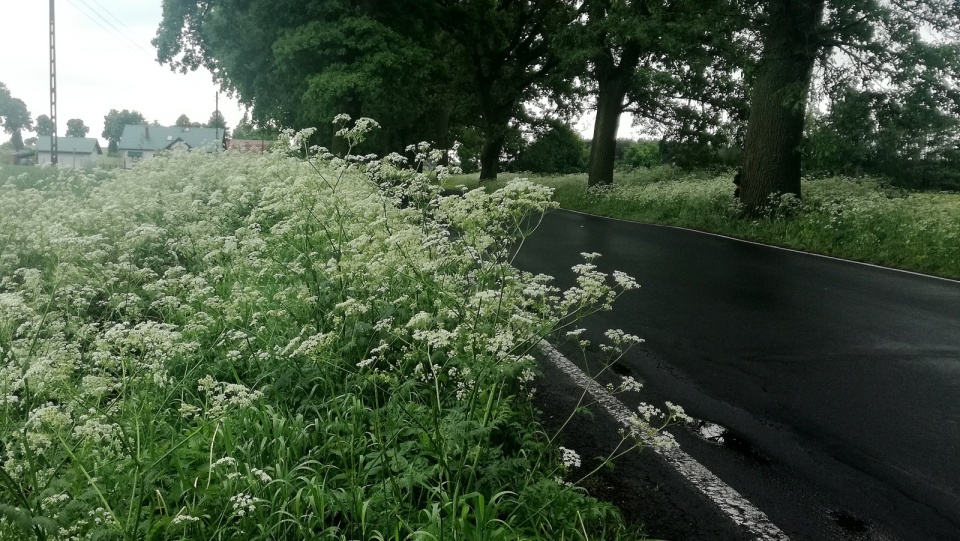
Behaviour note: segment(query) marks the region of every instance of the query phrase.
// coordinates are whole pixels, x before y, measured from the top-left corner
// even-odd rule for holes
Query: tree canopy
[[[178,127],[203,127],[203,124],[196,122],[192,122],[186,114],[181,114],[176,120],[174,125]]]
[[[32,121],[31,114],[28,110],[25,103],[20,99],[13,97],[4,83],[0,82],[0,117],[4,131],[11,135],[11,144],[15,150],[23,150],[24,146],[21,131],[32,129]]]
[[[341,151],[331,120],[339,113],[376,118],[384,129],[365,143],[370,151],[387,152],[424,139],[447,147],[460,138],[459,153],[479,157],[481,179],[495,178],[501,160],[511,153],[519,129],[528,131],[548,114],[564,118],[590,104],[597,112],[589,163],[590,183],[612,182],[619,114],[632,111],[650,135],[662,139],[660,157],[679,164],[702,165],[720,155],[741,156],[740,151],[720,152],[742,145],[742,200],[748,213],[755,213],[780,194],[798,194],[804,157],[825,165],[828,150],[852,160],[880,160],[889,148],[906,163],[930,165],[956,159],[960,112],[960,3],[953,0],[677,0],[666,3],[649,0],[345,0],[163,0],[163,18],[154,40],[159,61],[180,72],[207,66],[222,86],[250,108],[252,116],[237,126],[239,133],[254,134],[252,127],[321,127],[314,142]]]
[[[42,114],[36,118],[35,126],[38,136],[51,136],[53,133],[55,128],[54,124],[49,116]]]
[[[420,31],[426,23],[418,17],[417,2],[354,2],[343,0],[285,0],[281,2],[251,2],[244,0],[164,0],[163,19],[154,42],[159,60],[182,72],[204,66],[214,73],[222,86],[235,93],[260,123],[276,122],[288,128],[329,127],[318,135],[319,143],[333,147],[335,129],[330,122],[339,113],[377,118],[386,129],[369,143],[386,148],[385,141],[404,145],[414,140],[431,137],[438,115],[437,96],[446,96],[442,86],[442,67],[437,64],[437,57],[427,46],[434,37],[429,31]]]
[[[960,102],[957,80],[960,70],[960,3],[946,0],[901,0],[881,3],[874,0],[763,0],[745,4],[752,16],[749,29],[755,32],[763,50],[755,67],[751,68],[750,113],[745,140],[742,199],[748,213],[756,213],[779,194],[800,194],[800,184],[803,137],[810,88],[817,66],[822,70],[821,81],[827,86],[842,84],[868,89],[901,88],[922,89],[936,109],[956,115]]]
[[[89,132],[90,128],[86,126],[82,120],[77,118],[68,120],[66,124],[67,128],[65,136],[70,137],[86,137],[87,133]]]
[[[104,129],[101,136],[108,140],[108,153],[116,153],[118,145],[123,133],[124,126],[129,125],[141,125],[147,123],[145,118],[139,111],[130,111],[126,109],[119,111],[115,109],[111,109],[109,113],[104,117]]]

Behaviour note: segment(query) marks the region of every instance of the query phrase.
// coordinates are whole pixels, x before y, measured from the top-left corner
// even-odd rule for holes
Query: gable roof
[[[66,137],[57,137],[58,153],[91,154],[102,154],[98,139],[94,138]],[[51,136],[38,136],[37,152],[51,152]]]
[[[155,151],[169,148],[180,139],[191,148],[197,148],[218,146],[217,139],[221,139],[220,146],[225,135],[225,130],[213,128],[149,126],[145,125],[126,125],[117,148],[121,150],[151,150]]]

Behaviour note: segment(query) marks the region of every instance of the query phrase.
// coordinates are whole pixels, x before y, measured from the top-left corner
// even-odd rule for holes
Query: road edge
[[[651,448],[700,492],[712,502],[737,525],[745,529],[759,541],[790,541],[788,537],[761,511],[699,462],[678,447],[666,449],[650,444]],[[593,397],[619,424],[630,427],[629,419],[635,415],[621,402],[609,393],[598,383],[583,372],[573,363],[546,341],[540,341],[539,346],[541,351],[547,359]]]

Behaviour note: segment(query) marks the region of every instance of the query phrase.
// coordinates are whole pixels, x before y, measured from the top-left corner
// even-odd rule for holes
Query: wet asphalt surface
[[[960,540],[960,283],[808,255],[672,228],[624,222],[555,210],[523,246],[514,263],[518,268],[554,275],[562,288],[572,284],[571,266],[581,262],[580,252],[601,252],[597,265],[604,271],[622,270],[635,277],[642,287],[623,296],[611,312],[600,312],[585,322],[593,344],[601,343],[604,328],[621,328],[647,341],[629,352],[606,378],[632,375],[646,384],[640,395],[619,397],[631,408],[641,399],[660,406],[669,399],[706,424],[672,429],[682,448],[759,508],[791,539],[879,539]],[[631,453],[588,483],[592,494],[620,505],[628,519],[645,525],[651,537],[669,539],[750,539],[691,486],[650,452]],[[599,411],[574,417],[562,431],[561,440],[589,460],[620,440],[615,424]],[[548,428],[559,428],[580,394],[559,371],[546,367],[538,386],[538,403]],[[565,343],[557,346],[590,372],[600,369],[597,363]]]

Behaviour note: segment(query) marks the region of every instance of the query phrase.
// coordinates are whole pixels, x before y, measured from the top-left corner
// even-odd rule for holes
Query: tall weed
[[[537,428],[527,394],[536,365],[534,354],[542,338],[609,304],[636,284],[626,275],[605,276],[588,260],[576,267],[578,286],[561,292],[546,277],[520,272],[509,265],[515,240],[531,233],[529,224],[553,206],[547,187],[515,181],[490,194],[477,190],[446,197],[424,176],[405,169],[400,156],[331,158],[324,149],[303,148],[308,132],[291,133],[273,154],[176,154],[144,162],[132,171],[71,171],[33,181],[17,177],[0,187],[0,539],[610,539],[634,537],[612,506],[592,499],[566,481],[576,466]],[[373,125],[363,118],[341,133],[355,144]],[[656,433],[648,416],[637,415],[634,439]]]

